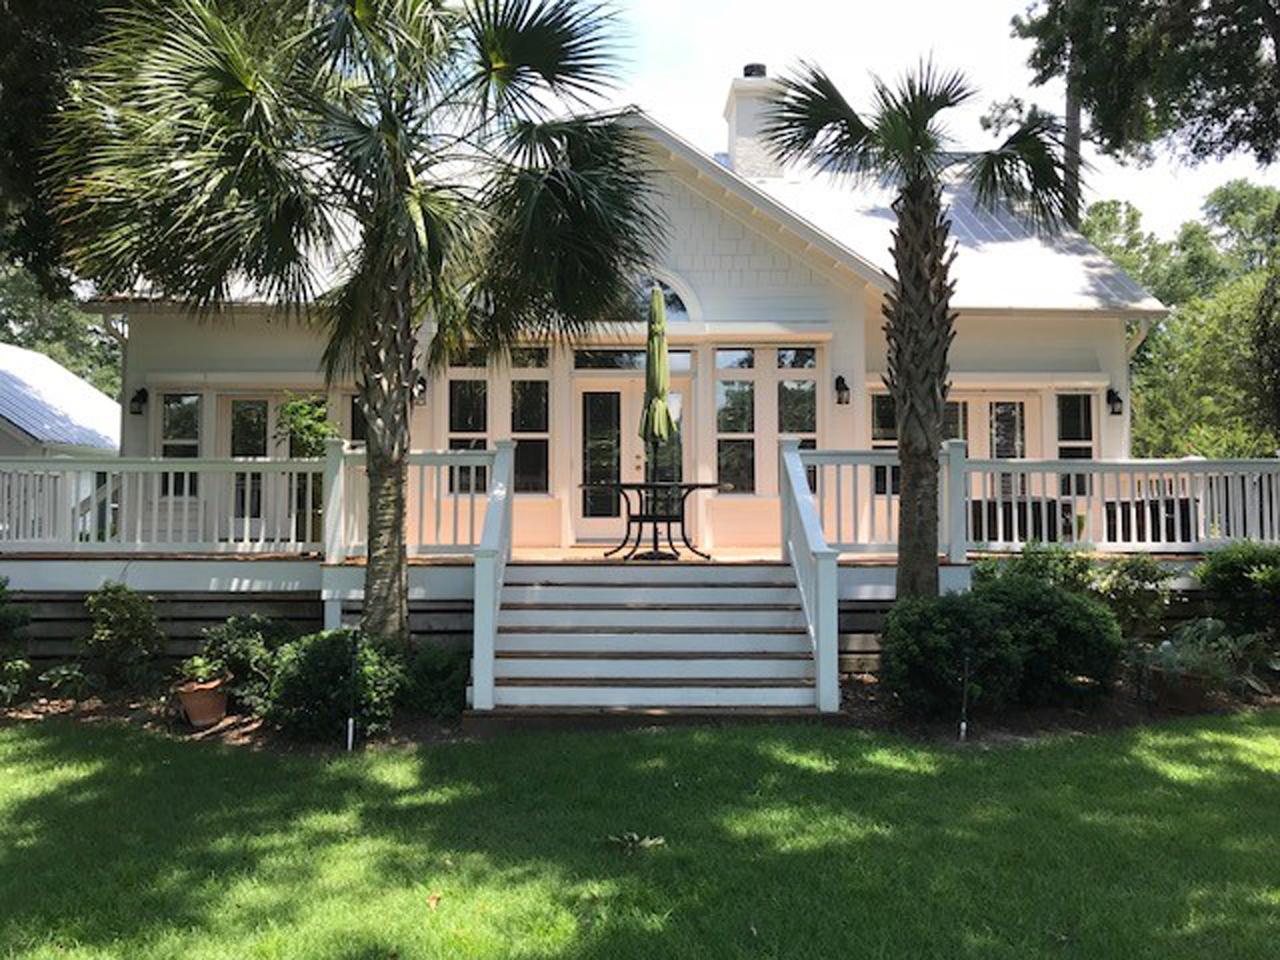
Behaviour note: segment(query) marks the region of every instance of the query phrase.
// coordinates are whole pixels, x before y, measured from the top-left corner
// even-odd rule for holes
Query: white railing
[[[0,460],[0,550],[42,552],[310,552],[320,548],[323,462],[317,459],[273,460],[48,459]]]
[[[497,626],[506,567],[511,556],[513,511],[512,504],[514,477],[514,441],[499,441],[492,461],[483,531],[475,552],[474,583],[472,690],[472,707],[477,710],[491,710],[494,706],[494,664]]]
[[[1108,461],[1076,460],[971,460],[965,465],[967,538],[973,550],[1017,550],[1030,541],[1052,542],[1109,552],[1199,553],[1233,540],[1248,539],[1280,543],[1280,460],[1215,461],[1189,459]]]
[[[1015,551],[1034,541],[1116,553],[1198,553],[1238,539],[1280,542],[1280,460],[1088,460],[968,459],[964,441],[948,441],[940,452],[939,545],[951,562],[964,563],[970,551]],[[898,454],[890,451],[797,451],[826,544],[842,554],[896,554],[898,507]]]
[[[781,440],[779,451],[779,484],[783,559],[792,565],[800,593],[814,659],[818,709],[823,712],[837,712],[840,705],[838,669],[838,588],[837,565],[839,550],[827,544],[823,530],[797,440]]]

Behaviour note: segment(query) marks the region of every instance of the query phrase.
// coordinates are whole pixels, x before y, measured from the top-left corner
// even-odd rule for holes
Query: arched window
[[[648,276],[640,279],[636,287],[639,316],[641,321],[647,320],[650,292],[653,283],[657,283],[663,292],[666,317],[668,324],[688,323],[692,318],[691,312],[683,297],[670,283],[659,277]]]

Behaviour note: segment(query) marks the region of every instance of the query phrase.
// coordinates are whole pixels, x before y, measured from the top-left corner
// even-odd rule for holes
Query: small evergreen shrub
[[[33,669],[29,660],[16,655],[0,656],[0,707],[7,707],[22,700],[30,690]]]
[[[1006,558],[985,558],[975,564],[973,570],[973,583],[976,588],[1005,577],[1021,577],[1043,581],[1076,593],[1092,593],[1095,583],[1094,562],[1088,555],[1056,545],[1033,542],[1027,544],[1021,553]]]
[[[1267,630],[1280,633],[1280,546],[1249,541],[1240,541],[1213,552],[1196,569],[1196,577],[1208,595],[1215,617],[1224,620],[1234,629],[1245,632]]]
[[[469,677],[471,656],[469,649],[448,647],[437,645],[423,645],[416,650],[408,663],[405,683],[400,702],[407,710],[441,719],[457,717],[465,708],[465,689]]]
[[[1109,687],[1119,673],[1126,649],[1116,618],[1103,603],[1087,595],[1074,592],[1050,581],[1006,574],[975,587],[974,593],[997,610],[999,623],[1008,631],[1016,648],[1020,651],[1023,667],[1017,698],[1026,705],[1042,705],[1055,702],[1078,687],[1078,678],[1088,678],[1101,687]]]
[[[109,582],[85,598],[85,604],[91,616],[92,631],[82,642],[84,652],[109,686],[134,688],[149,680],[155,669],[155,660],[163,649],[164,637],[159,627],[152,598],[118,583]]]
[[[306,636],[281,646],[277,656],[276,673],[270,684],[265,711],[266,718],[288,736],[305,740],[342,741],[354,698],[354,712],[358,731],[362,736],[377,735],[388,728],[398,694],[403,684],[404,670],[398,659],[362,640],[356,632],[344,630],[334,630]],[[355,676],[352,680],[353,644],[355,648]]]
[[[25,608],[14,602],[8,587],[8,579],[0,576],[0,655],[16,652],[21,643],[20,632],[29,622],[29,613]]]
[[[268,691],[276,670],[276,654],[285,643],[297,639],[297,633],[289,624],[253,614],[231,617],[224,623],[204,631],[203,656],[221,661],[230,677],[226,690],[234,708],[260,715],[265,708]]]
[[[1017,695],[1022,675],[1022,657],[998,608],[974,592],[930,598],[904,598],[893,605],[885,624],[880,680],[908,712],[925,716],[957,716],[964,698],[966,657],[968,661],[968,701],[973,710],[997,712]]]
[[[25,656],[20,636],[21,629],[26,626],[29,618],[26,610],[14,603],[8,589],[8,579],[0,577],[0,707],[8,706],[24,698],[29,691],[33,670],[31,663]]]
[[[1123,637],[1127,639],[1157,638],[1165,634],[1165,621],[1170,602],[1170,572],[1153,557],[1139,554],[1109,560],[1097,565],[1094,570],[1092,595],[1101,600],[1116,617]]]

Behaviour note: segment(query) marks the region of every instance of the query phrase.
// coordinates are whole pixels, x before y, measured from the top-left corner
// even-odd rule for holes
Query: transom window
[[[644,278],[639,281],[636,288],[636,307],[640,321],[647,320],[650,302],[651,285],[656,282],[663,293],[665,315],[668,323],[687,323],[690,319],[690,313],[682,297],[664,280],[652,278]]]
[[[574,358],[575,370],[605,370],[644,371],[646,361],[646,352],[642,349],[584,349],[575,351]],[[668,349],[669,371],[674,374],[687,373],[692,370],[692,356],[690,350]]]

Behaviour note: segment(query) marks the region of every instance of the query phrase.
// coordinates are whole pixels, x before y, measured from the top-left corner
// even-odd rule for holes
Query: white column
[[[947,535],[948,563],[961,566],[967,562],[968,541],[967,532],[967,519],[968,501],[965,495],[967,444],[964,440],[949,440],[944,443],[948,529]]]

